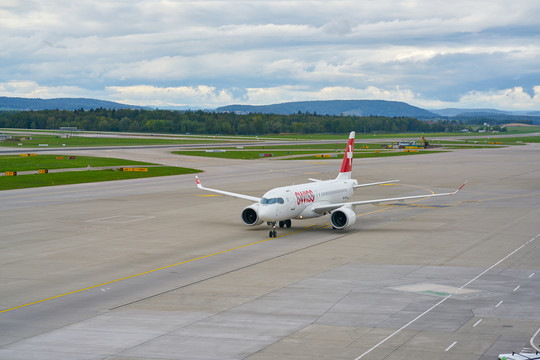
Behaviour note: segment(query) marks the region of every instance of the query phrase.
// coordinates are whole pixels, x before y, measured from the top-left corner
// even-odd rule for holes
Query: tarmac
[[[196,190],[194,176],[188,175],[5,191],[0,192],[0,359],[338,359],[496,359],[498,354],[540,348],[540,167],[540,144],[501,148],[458,150],[446,153],[402,157],[355,159],[352,176],[362,183],[399,179],[400,183],[357,189],[354,200],[449,192],[468,180],[467,185],[455,196],[356,208],[357,222],[345,231],[331,230],[327,217],[293,222],[291,229],[278,229],[278,238],[268,238],[267,226],[247,227],[241,223],[240,212],[249,202]],[[304,161],[203,159],[170,154],[171,148],[139,149],[75,150],[62,149],[62,153],[115,157],[202,169],[199,175],[205,186],[258,196],[273,187],[336,177],[341,160]]]

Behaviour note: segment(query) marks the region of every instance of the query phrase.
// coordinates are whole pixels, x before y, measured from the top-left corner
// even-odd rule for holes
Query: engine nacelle
[[[260,219],[258,215],[258,211],[259,203],[256,203],[251,205],[244,208],[241,214],[241,218],[244,224],[250,226],[258,225],[264,222]]]
[[[354,211],[349,207],[344,206],[337,209],[332,212],[330,220],[332,225],[334,229],[343,229],[352,226],[356,221],[356,215]]]

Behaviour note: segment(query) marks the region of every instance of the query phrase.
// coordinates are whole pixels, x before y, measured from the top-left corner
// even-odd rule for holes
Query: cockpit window
[[[278,203],[279,204],[284,204],[284,199],[282,198],[262,198],[260,203],[263,204],[270,205]]]

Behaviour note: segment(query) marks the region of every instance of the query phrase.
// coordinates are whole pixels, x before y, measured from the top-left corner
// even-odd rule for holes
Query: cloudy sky
[[[89,97],[137,105],[211,107],[232,104],[267,104],[291,101],[342,99],[377,99],[403,101],[425,108],[493,108],[509,110],[540,110],[540,1],[536,0],[326,0],[322,1],[300,0],[199,1],[165,0],[1,0],[0,8],[0,96],[39,97]]]

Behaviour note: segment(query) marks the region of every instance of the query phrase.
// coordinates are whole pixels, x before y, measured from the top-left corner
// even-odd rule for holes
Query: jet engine
[[[356,215],[354,211],[349,207],[344,206],[337,209],[332,212],[330,221],[334,229],[342,229],[352,226],[356,221]]]
[[[259,203],[255,203],[243,209],[241,216],[242,220],[245,225],[252,226],[261,224],[263,221],[259,219],[258,212]]]

